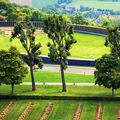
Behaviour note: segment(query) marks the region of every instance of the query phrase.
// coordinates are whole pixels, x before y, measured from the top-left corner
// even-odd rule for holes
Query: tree
[[[22,11],[24,13],[31,16],[32,12],[33,11],[29,8],[23,8]]]
[[[21,10],[23,9],[18,9],[20,8],[16,9],[17,10],[13,12],[8,15],[7,18],[8,21],[24,21],[27,16],[28,15]]]
[[[5,16],[9,14],[14,11],[14,8],[11,3],[8,2],[4,0],[1,0],[0,3],[0,15]]]
[[[43,21],[45,17],[45,14],[43,12],[36,10],[34,10],[31,17],[31,21]]]
[[[25,65],[23,61],[20,57],[19,55],[20,55],[19,51],[14,47],[11,47],[8,51],[2,50],[0,50],[0,81],[1,81],[0,83],[4,83],[9,85],[10,84],[12,89],[12,93],[11,91],[12,97],[14,93],[14,84],[18,84],[22,83],[22,80],[28,72],[27,67],[25,67]]]
[[[101,17],[102,25],[100,26],[105,27],[109,27],[111,23],[111,22],[108,16],[107,17],[105,16],[103,17]]]
[[[120,60],[120,38],[119,27],[115,27],[114,26],[107,28],[108,32],[108,36],[106,37],[105,46],[109,46],[111,50],[111,54],[119,58]]]
[[[41,57],[39,56],[41,53],[40,49],[41,45],[42,44],[38,43],[36,45],[35,40],[36,40],[35,37],[35,29],[31,22],[27,19],[23,22],[20,22],[16,23],[16,24],[12,33],[12,35],[11,40],[12,40],[17,37],[20,41],[25,50],[26,50],[27,56],[24,56],[23,60],[24,58],[24,60],[30,68],[31,77],[32,83],[32,91],[35,91],[36,90],[35,85],[34,74],[34,70],[36,67],[42,69],[43,65],[43,62]]]
[[[104,55],[104,56],[96,61],[96,63],[95,68],[96,66],[95,77],[96,79],[95,84],[98,84],[100,86],[102,85],[107,88],[112,88],[112,96],[114,96],[114,90],[120,88],[120,60],[115,57],[111,55]]]
[[[88,23],[84,18],[84,17],[79,14],[78,14],[74,16],[72,20],[74,24],[75,24],[88,25]]]
[[[68,63],[67,57],[70,56],[70,51],[71,47],[75,42],[76,44],[76,41],[73,37],[73,26],[69,25],[68,24],[64,18],[63,16],[51,15],[52,16],[47,16],[49,17],[45,20],[44,24],[45,28],[44,26],[44,32],[47,33],[49,38],[52,39],[52,45],[49,41],[48,45],[49,49],[49,53],[48,55],[51,59],[51,61],[55,62],[57,59],[60,65],[61,71],[62,84],[63,88],[62,87],[62,92],[66,92],[66,87],[64,75],[64,71],[67,67]]]

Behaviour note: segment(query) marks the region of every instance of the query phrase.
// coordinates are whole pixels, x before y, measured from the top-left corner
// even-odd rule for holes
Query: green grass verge
[[[37,90],[34,92],[31,91],[31,86],[29,85],[17,85],[19,86],[15,86],[15,91],[13,92],[17,95],[33,95],[48,96],[74,96],[89,97],[111,97],[111,89],[103,88],[105,87],[93,86],[67,86],[67,92],[65,93],[61,92],[62,87],[60,86],[44,85],[46,86],[36,86]],[[0,85],[0,95],[10,95],[11,93],[11,86],[7,85],[6,87],[6,85],[2,85],[1,87]],[[119,89],[115,91],[115,96],[117,97],[119,96],[120,98],[120,89]]]
[[[72,47],[71,52],[71,57],[82,58],[91,58],[95,59],[100,57],[104,54],[110,53],[109,52],[109,48],[108,48],[104,46],[105,38],[105,37],[94,35],[78,33],[74,33],[74,36],[77,41],[77,43]],[[5,37],[2,35],[0,35],[0,48],[3,49],[8,49],[12,44],[12,46],[16,46],[20,51],[21,52],[25,52],[25,51],[22,46],[20,42],[18,41],[20,40],[15,39],[11,42],[9,41],[10,37]],[[37,36],[39,35],[36,36],[36,41],[41,43],[42,45],[42,46],[41,50],[43,55],[48,55],[48,50],[47,43],[52,41],[50,39],[49,40],[46,34],[40,34],[42,35]]]
[[[36,71],[35,73],[34,71],[35,81],[38,82],[61,82],[61,76],[59,72],[55,72],[41,71]],[[87,75],[79,74],[65,73],[65,78],[66,82],[71,82],[86,83],[94,83],[95,82],[94,75]],[[31,82],[31,79],[30,74],[31,73],[27,74],[26,78],[22,81],[24,82]]]
[[[103,116],[103,120],[116,120],[117,118],[117,107],[119,106],[120,102],[103,102],[97,101],[99,102],[89,101],[69,101],[59,100],[55,101],[49,100],[10,100],[0,100],[0,103],[3,104],[9,104],[7,103],[12,102],[16,104],[5,118],[5,120],[17,120],[23,111],[27,103],[28,104],[30,102],[34,105],[32,110],[28,113],[26,120],[38,120],[43,112],[46,105],[50,103],[52,103],[54,105],[53,110],[48,119],[49,120],[73,120],[74,113],[76,109],[77,105],[82,104],[83,106],[83,110],[81,114],[81,119],[79,120],[94,120],[95,118],[97,104],[98,105],[100,104],[104,106]],[[0,111],[4,110],[0,108]]]

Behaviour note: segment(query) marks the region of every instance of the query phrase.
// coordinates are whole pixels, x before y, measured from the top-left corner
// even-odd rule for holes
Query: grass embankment
[[[71,52],[71,57],[82,58],[90,58],[95,59],[100,57],[104,54],[109,53],[109,48],[108,48],[104,46],[105,38],[105,37],[94,35],[78,33],[75,33],[74,36],[77,41],[77,43],[72,47]],[[13,42],[10,42],[10,37],[5,37],[2,35],[0,35],[0,48],[3,49],[7,49],[12,45],[17,47],[20,51],[21,52],[25,52],[20,42],[18,41],[20,40],[14,39]],[[48,55],[48,50],[47,43],[52,41],[50,39],[49,40],[46,34],[40,34],[42,35],[37,36],[39,35],[36,36],[36,41],[41,43],[42,45],[42,46],[41,50],[43,55]]]
[[[38,82],[61,82],[61,76],[59,72],[55,72],[41,71],[36,71],[35,73],[34,71],[35,81]],[[70,82],[75,83],[73,82],[78,83],[94,83],[95,82],[94,75],[87,75],[79,74],[65,73],[65,78],[66,82]],[[22,81],[24,82],[31,82],[31,79],[30,74],[31,73],[27,74],[26,78]]]
[[[56,86],[58,85],[54,86],[50,85],[36,86],[37,90],[34,92],[31,91],[31,86],[29,85],[18,85],[20,86],[15,86],[15,95],[32,95],[47,96],[72,96],[87,97],[111,97],[111,89],[103,88],[105,87],[93,86],[67,86],[67,90],[69,90],[65,93],[62,93],[61,91],[62,87],[60,86]],[[0,95],[10,95],[11,93],[11,86],[9,85],[3,85],[1,86],[0,87]],[[115,97],[120,97],[120,89],[119,89],[115,91]]]
[[[15,105],[5,118],[5,120],[14,120],[18,119],[20,115],[21,115],[25,108],[27,104],[31,102],[33,105],[33,107],[27,115],[26,118],[26,120],[38,120],[42,114],[46,105],[50,103],[54,104],[53,110],[50,114],[48,120],[73,120],[74,113],[76,109],[76,107],[80,104],[84,105],[83,106],[83,111],[81,113],[81,119],[79,120],[94,120],[95,118],[96,112],[96,108],[99,104],[104,106],[103,116],[103,120],[116,120],[117,118],[117,107],[119,106],[120,102],[103,102],[97,101],[99,102],[79,101],[62,101],[64,100],[59,101],[39,100],[16,100],[18,101],[14,100],[10,101],[11,100],[0,100],[0,106],[0,111],[1,111],[10,103],[8,102],[13,102]],[[1,107],[1,106],[5,106],[3,107]]]

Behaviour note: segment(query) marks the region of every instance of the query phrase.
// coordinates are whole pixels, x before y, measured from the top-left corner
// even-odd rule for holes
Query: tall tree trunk
[[[114,88],[112,86],[112,97],[114,97]]]
[[[32,83],[32,91],[35,91],[36,90],[35,85],[34,75],[33,71],[33,67],[34,66],[30,65],[30,70]]]
[[[13,97],[14,93],[14,84],[12,82],[11,87],[12,89],[11,94]]]
[[[67,90],[66,89],[66,85],[64,75],[64,70],[62,66],[60,65],[61,70],[61,74],[62,84],[62,92],[66,92]]]

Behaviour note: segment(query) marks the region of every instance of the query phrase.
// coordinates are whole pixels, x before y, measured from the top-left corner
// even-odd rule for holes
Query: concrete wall
[[[79,66],[90,67],[94,67],[96,62],[94,59],[87,59],[73,58],[68,58],[68,65],[73,66]],[[47,56],[45,56],[41,55],[41,56],[43,60],[44,64],[59,64],[59,62],[57,61],[53,63],[52,61],[51,63],[51,59]],[[24,59],[25,54],[21,54],[21,57]]]
[[[76,32],[80,32],[94,34],[106,36],[108,33],[106,29],[104,28],[97,27],[93,26],[81,25],[74,25],[74,31]],[[4,22],[0,21],[0,27],[13,27],[15,23],[16,22]],[[34,26],[38,28],[43,28],[44,24],[41,22],[33,22]]]

